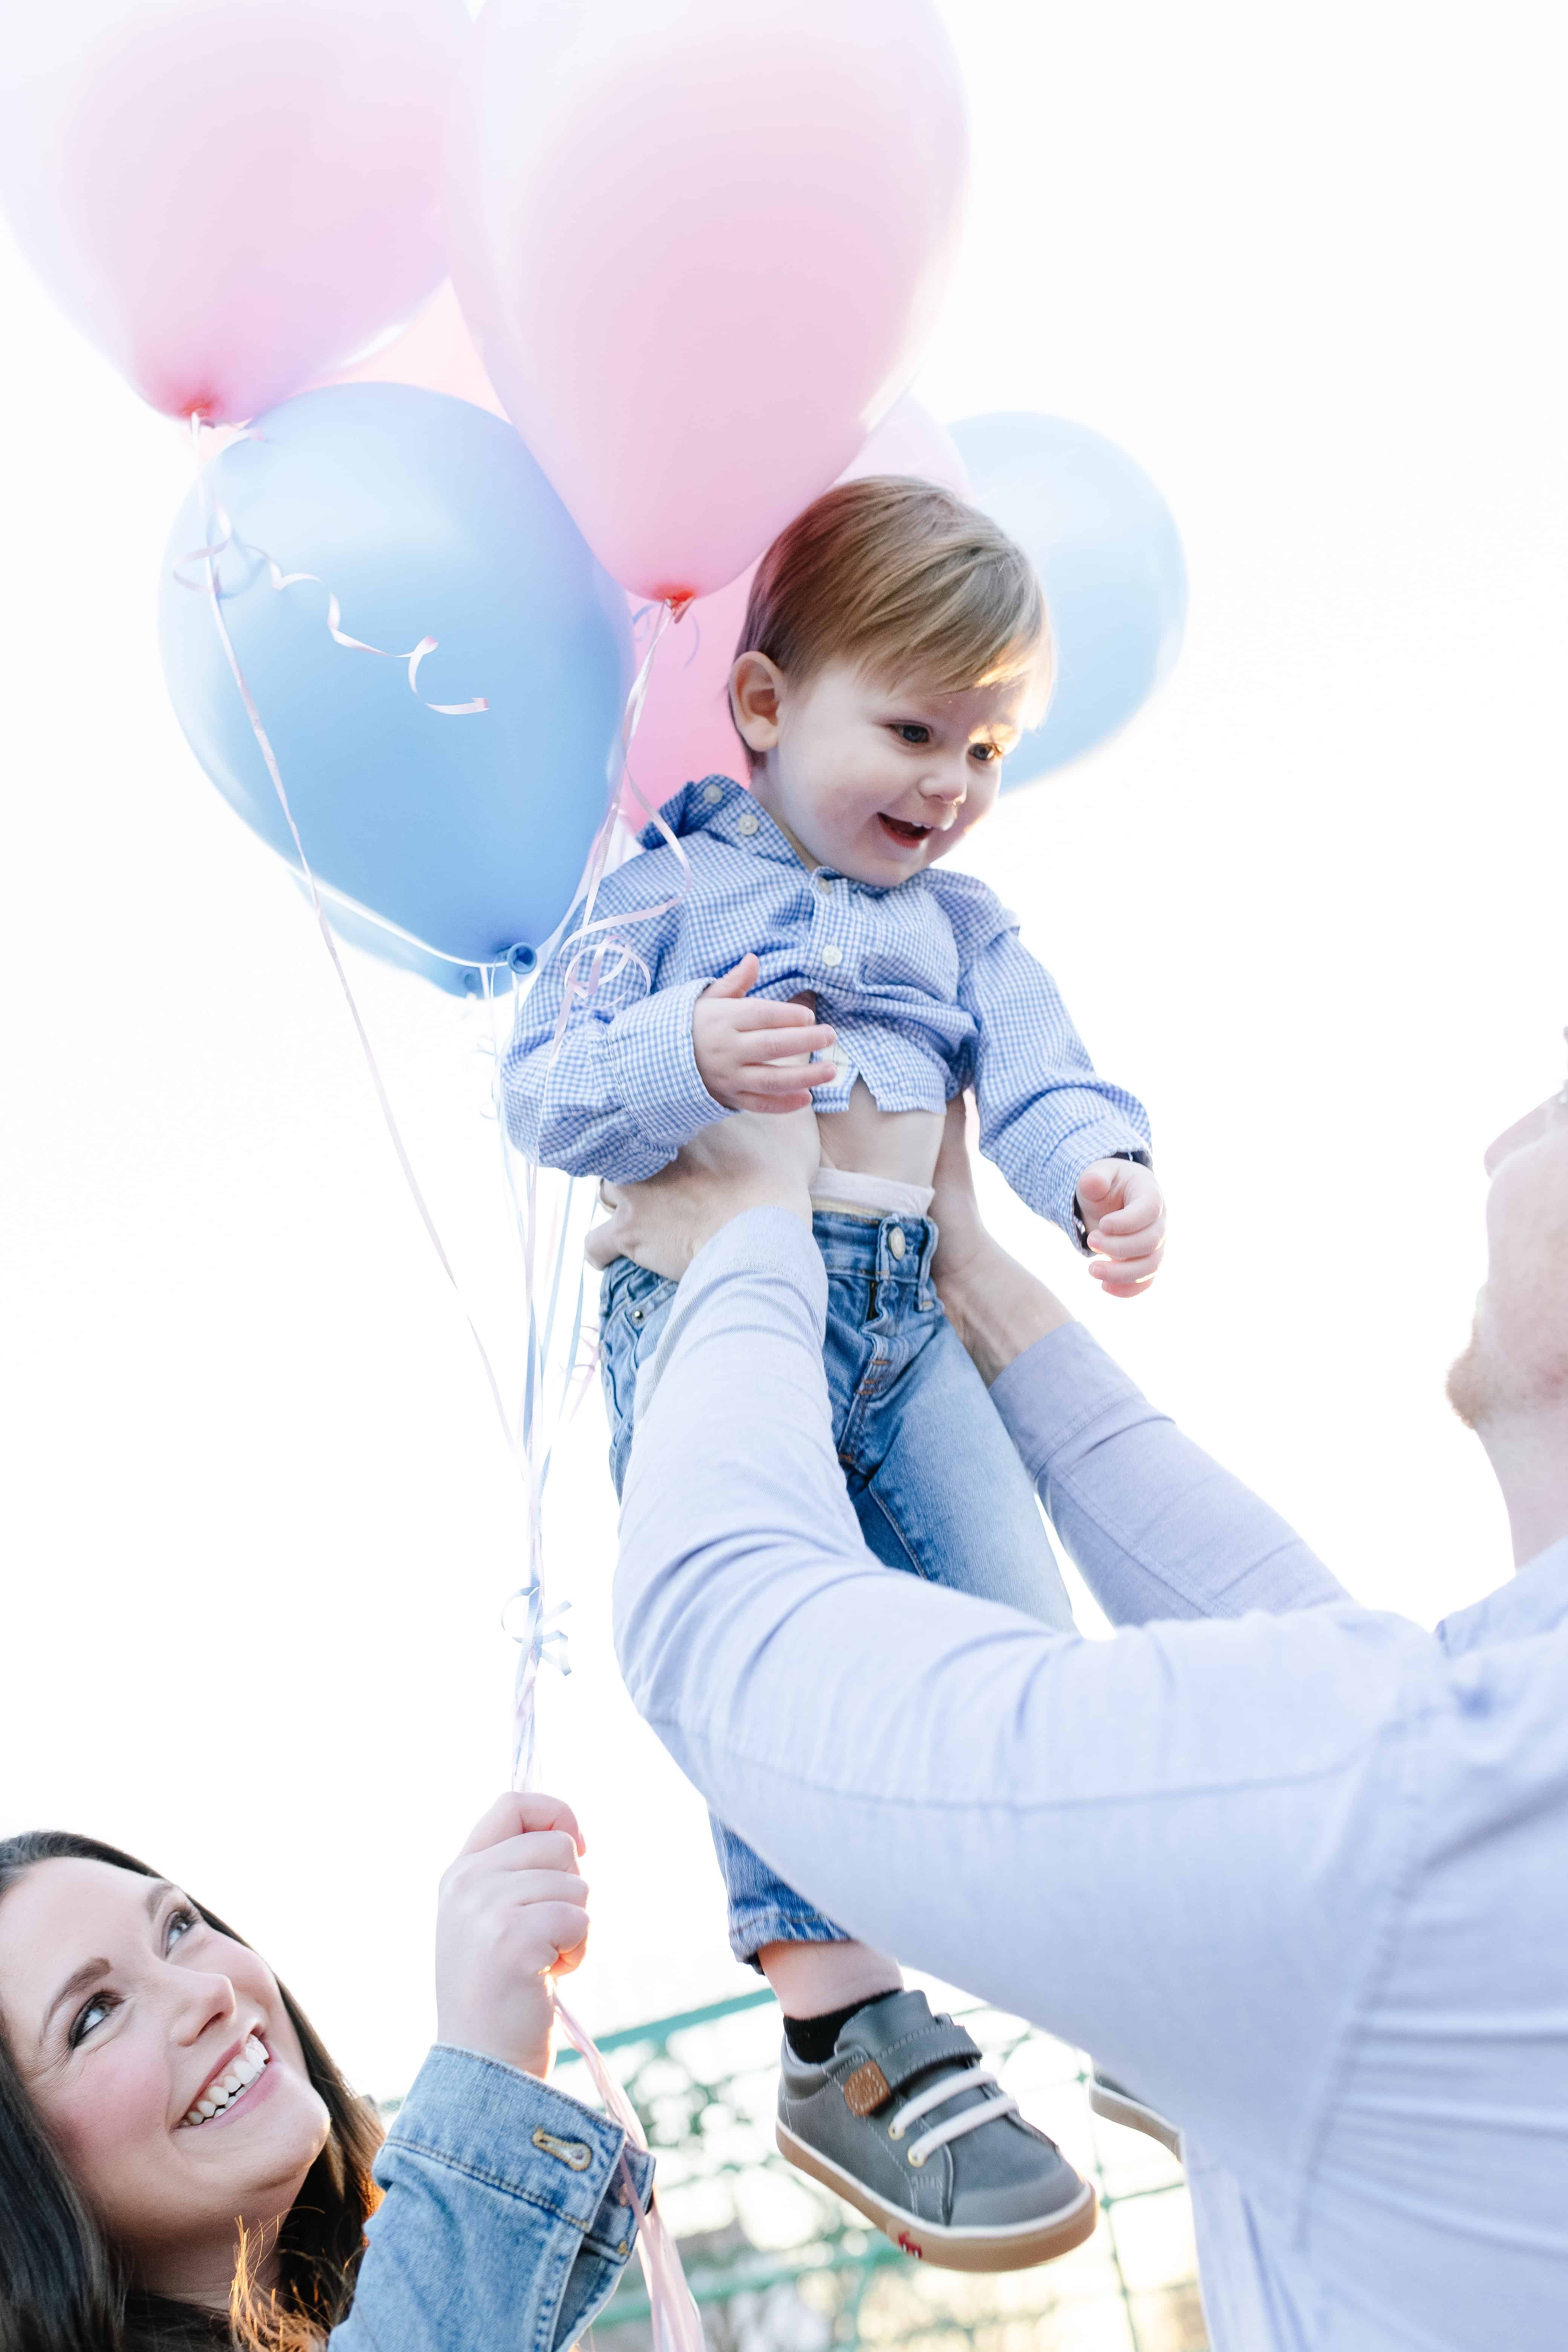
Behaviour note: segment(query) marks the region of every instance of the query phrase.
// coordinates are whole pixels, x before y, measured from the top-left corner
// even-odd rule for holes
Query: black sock
[[[894,1996],[900,1987],[839,2010],[805,2019],[784,2016],[784,2033],[792,2053],[805,2063],[822,2064],[832,2056],[842,2028],[860,2011]]]

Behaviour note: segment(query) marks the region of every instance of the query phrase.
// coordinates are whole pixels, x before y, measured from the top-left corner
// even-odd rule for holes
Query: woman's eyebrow
[[[37,2037],[40,2047],[47,2037],[56,2013],[61,2005],[91,1987],[111,1972],[112,1964],[108,1958],[97,1957],[85,1962],[61,1985],[46,2011]],[[166,1895],[175,1891],[170,1882],[159,1879],[151,1881],[143,1907],[150,1919],[154,1915]]]

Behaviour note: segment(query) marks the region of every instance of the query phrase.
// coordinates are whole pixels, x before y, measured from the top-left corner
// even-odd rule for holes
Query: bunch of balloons
[[[967,172],[966,121],[958,68],[931,0],[490,0],[473,25],[463,0],[58,0],[9,16],[0,44],[0,193],[23,246],[63,307],[156,409],[199,425],[245,428],[207,465],[175,523],[163,572],[164,669],[183,728],[215,783],[262,839],[297,864],[295,844],[213,609],[287,781],[293,820],[340,927],[450,988],[536,949],[565,914],[616,775],[637,625],[663,607],[668,627],[629,763],[637,817],[690,775],[740,765],[723,686],[754,561],[784,523],[845,471],[916,471],[973,495],[1027,546],[1046,581],[1059,646],[1060,694],[1045,729],[1011,761],[1009,782],[1071,759],[1130,715],[1175,655],[1184,603],[1179,543],[1152,486],[1107,443],[1042,418],[979,419],[949,436],[904,395],[954,260]]]

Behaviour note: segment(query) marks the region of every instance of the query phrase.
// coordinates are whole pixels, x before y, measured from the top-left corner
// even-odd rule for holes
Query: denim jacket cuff
[[[631,2194],[646,2204],[654,2168],[650,2156],[628,2145],[619,2125],[517,2068],[470,2051],[439,2043],[432,2048],[394,2120],[375,2167],[377,2179],[403,2149],[445,2166],[573,2223],[605,2253],[624,2261],[636,2233],[637,2210]]]
[[[710,1095],[698,1070],[693,1042],[693,1007],[709,982],[699,980],[651,992],[616,1016],[606,1034],[606,1050],[616,1094],[626,1113],[652,1144],[672,1153],[703,1128],[734,1115]]]

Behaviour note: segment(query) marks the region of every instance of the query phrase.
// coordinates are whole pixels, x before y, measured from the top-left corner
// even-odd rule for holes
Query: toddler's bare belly
[[[942,1114],[924,1110],[885,1112],[879,1109],[864,1081],[857,1078],[846,1110],[817,1115],[823,1166],[921,1187],[931,1186],[944,1124]]]

